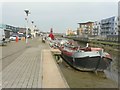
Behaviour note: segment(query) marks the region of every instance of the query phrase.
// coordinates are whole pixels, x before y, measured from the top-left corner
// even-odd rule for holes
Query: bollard
[[[18,36],[16,36],[16,42],[18,42]]]

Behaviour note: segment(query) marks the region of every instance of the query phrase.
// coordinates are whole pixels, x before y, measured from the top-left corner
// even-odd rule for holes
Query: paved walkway
[[[59,69],[58,68],[56,64],[55,60],[54,60],[50,50],[43,50],[43,55],[42,53],[43,59],[42,57],[43,63],[43,77],[42,88],[68,88],[68,86],[65,80],[62,76]]]
[[[38,48],[30,48],[28,49],[20,56],[12,63],[2,71],[2,87],[5,88],[41,88],[41,79],[40,74],[41,76],[40,69],[40,60],[41,62],[40,57],[39,59],[41,53],[40,52]]]
[[[0,90],[1,90],[2,86],[2,71],[1,73],[2,67],[2,60],[0,60],[0,86]],[[2,58],[2,47],[0,47],[0,59]]]
[[[2,78],[2,88],[65,88],[67,85],[63,78],[62,77],[56,64],[53,58],[49,49],[46,48],[50,48],[46,45],[48,44],[41,43],[41,39],[39,39],[34,42],[37,43],[37,45],[33,43],[32,46],[32,47],[27,48],[23,53],[12,62],[8,65],[2,70],[2,75],[0,71],[0,75]]]

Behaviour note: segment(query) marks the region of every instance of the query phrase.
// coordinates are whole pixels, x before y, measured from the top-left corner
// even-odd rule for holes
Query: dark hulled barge
[[[79,47],[75,48],[76,47],[72,48],[67,46],[66,48],[65,46],[63,47],[58,48],[60,49],[62,58],[70,65],[76,69],[83,71],[103,71],[108,68],[111,63],[112,59],[110,56],[110,54],[109,54],[105,52],[104,53],[102,48],[94,48],[90,47],[80,48]]]

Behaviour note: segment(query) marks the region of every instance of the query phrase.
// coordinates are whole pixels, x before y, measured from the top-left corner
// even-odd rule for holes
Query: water
[[[108,66],[108,69],[104,71],[105,74],[107,78],[108,78],[115,81],[115,82],[119,83],[118,80],[118,58],[115,58],[118,56],[114,56],[113,58],[113,62],[111,64],[109,68]]]
[[[104,72],[106,73],[100,72],[99,72],[97,76],[95,73],[91,72],[84,72],[78,71],[69,66],[66,62],[63,61],[63,62],[59,64],[60,67],[63,74],[65,78],[68,83],[68,85],[72,88],[117,88],[118,86],[117,82],[118,83],[117,67],[117,55],[112,53],[113,56],[112,56],[114,60],[113,61],[113,62],[109,68]],[[78,45],[79,43],[81,47],[82,47],[86,46],[86,43],[84,43],[78,42]]]

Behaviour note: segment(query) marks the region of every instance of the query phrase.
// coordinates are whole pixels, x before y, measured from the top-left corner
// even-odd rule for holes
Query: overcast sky
[[[42,31],[49,31],[52,27],[54,32],[60,32],[65,33],[65,31],[69,28],[73,30],[75,30],[78,28],[78,24],[76,23],[91,21],[95,21],[114,16],[117,16],[118,12],[118,3],[116,2],[10,2],[6,2],[2,4],[2,21],[3,23],[12,25],[21,27],[25,27],[25,14],[24,10],[27,9],[29,9],[31,13],[29,16],[29,27],[32,20],[33,20],[36,26]]]

